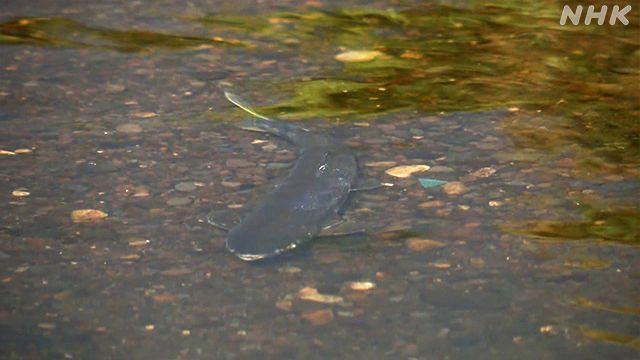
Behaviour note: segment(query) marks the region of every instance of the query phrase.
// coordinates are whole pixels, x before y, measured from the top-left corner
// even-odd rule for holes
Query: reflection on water
[[[640,19],[634,7],[629,26],[559,26],[560,2],[503,0],[495,2],[369,3],[222,2],[214,7],[204,3],[113,4],[95,18],[92,5],[42,4],[54,17],[18,11],[17,4],[4,4],[8,18],[0,19],[0,124],[0,188],[5,189],[0,213],[1,353],[6,358],[88,357],[147,358],[341,357],[354,352],[373,358],[552,358],[563,357],[631,358],[637,355],[639,330],[640,148]],[[341,225],[346,231],[367,228],[371,237],[321,239],[291,256],[255,266],[241,262],[224,249],[224,234],[206,226],[205,215],[214,210],[224,222],[235,223],[287,174],[297,150],[282,140],[233,128],[239,117],[221,95],[228,88],[261,106],[259,111],[340,138],[358,154],[361,183],[394,182],[394,188],[354,194]],[[431,169],[402,179],[385,173],[397,165],[427,165]],[[83,211],[98,217],[78,219],[75,209]]]

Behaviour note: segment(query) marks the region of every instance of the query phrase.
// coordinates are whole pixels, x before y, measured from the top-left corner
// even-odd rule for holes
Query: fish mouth
[[[237,249],[234,249],[230,247],[228,241],[226,244],[227,250],[234,254],[235,255],[242,260],[247,261],[255,261],[267,258],[268,257],[273,254],[265,253],[267,254],[262,254],[246,253],[237,251]]]
[[[269,255],[265,254],[243,254],[235,253],[236,256],[242,260],[247,261],[254,261],[263,259],[267,257]]]

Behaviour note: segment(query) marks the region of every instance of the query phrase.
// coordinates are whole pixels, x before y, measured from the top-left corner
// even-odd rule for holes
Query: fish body
[[[334,214],[346,200],[357,175],[357,164],[355,155],[343,145],[334,141],[330,138],[293,125],[273,120],[257,114],[234,95],[225,93],[229,100],[259,118],[240,123],[239,127],[246,130],[264,132],[281,137],[300,147],[299,153],[293,168],[285,179],[253,210],[236,226],[230,229],[226,241],[226,248],[241,259],[250,261],[268,258],[296,248],[301,244],[310,240],[318,234],[326,220]]]

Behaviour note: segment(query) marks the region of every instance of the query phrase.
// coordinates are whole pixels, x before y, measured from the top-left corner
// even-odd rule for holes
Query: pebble
[[[182,182],[177,184],[173,187],[178,191],[187,192],[193,191],[198,187],[192,182]]]
[[[241,159],[228,159],[226,162],[226,166],[229,167],[252,167],[256,165],[254,163],[247,160]]]
[[[454,170],[453,168],[445,166],[437,165],[438,166],[433,166],[430,170],[430,172],[442,173],[445,172],[453,172]]]
[[[445,193],[449,195],[460,195],[466,193],[468,190],[462,182],[457,181],[453,181],[443,185],[442,187]]]
[[[174,267],[167,269],[160,272],[161,275],[166,276],[179,276],[191,274],[193,270],[188,268],[182,267]]]
[[[127,123],[119,125],[116,127],[116,131],[123,133],[131,134],[135,133],[139,133],[143,131],[143,129],[140,125],[133,123]]]
[[[192,200],[188,197],[173,197],[169,199],[168,199],[166,203],[167,205],[172,206],[182,206],[186,205],[191,204]]]
[[[225,187],[236,188],[241,186],[243,184],[239,182],[223,181],[222,180],[221,185]]]
[[[378,51],[372,50],[353,50],[351,51],[346,51],[336,55],[335,59],[342,62],[365,62],[370,61],[382,55],[382,53]]]
[[[108,93],[118,93],[123,92],[126,88],[126,86],[122,84],[112,83],[107,83],[105,88]]]
[[[177,299],[178,298],[174,295],[168,294],[155,294],[157,295],[153,295],[152,298],[155,302],[162,303],[171,303],[176,301]]]
[[[12,196],[17,197],[25,197],[30,195],[30,192],[23,190],[18,189],[13,191],[12,192]]]
[[[142,186],[138,186],[133,189],[134,190],[133,197],[147,197],[150,195],[149,191],[146,187]]]
[[[365,163],[365,166],[370,167],[392,167],[396,165],[397,163],[394,161],[378,161],[376,162],[369,162]]]
[[[429,263],[428,266],[439,269],[447,269],[451,268],[451,264],[450,263],[442,262],[432,262],[434,263]]]
[[[385,171],[388,175],[401,178],[406,178],[417,172],[423,172],[429,170],[431,166],[425,165],[405,165],[401,166],[397,166],[392,168]]]
[[[436,187],[442,185],[446,183],[446,181],[441,180],[437,179],[421,178],[418,179],[418,180],[421,186],[424,188]]]
[[[268,163],[266,166],[266,168],[271,170],[278,169],[286,168],[291,167],[292,164],[290,163],[272,162],[273,163]]]
[[[150,241],[145,239],[139,238],[133,238],[129,240],[128,245],[134,247],[139,247],[144,246],[150,243]]]
[[[470,174],[476,177],[485,178],[490,176],[496,172],[496,169],[489,167],[484,167],[477,170]]]
[[[368,281],[363,281],[359,282],[355,281],[357,282],[351,282],[347,283],[348,288],[355,291],[367,291],[376,288],[376,284],[372,282]]]
[[[14,152],[16,154],[29,154],[33,152],[31,149],[25,148],[18,148],[20,149],[15,149]]]
[[[275,304],[276,308],[286,311],[290,311],[293,305],[293,303],[291,299],[285,297],[284,299],[279,299]]]
[[[434,249],[439,248],[445,246],[445,244],[441,242],[429,239],[419,238],[408,238],[405,243],[408,248],[414,251],[425,251]]]
[[[470,264],[475,267],[478,268],[483,268],[485,265],[485,261],[481,258],[473,257],[469,259]]]
[[[147,112],[141,111],[143,112],[135,112],[131,114],[132,117],[139,118],[151,118],[157,116],[158,114],[154,112]]]
[[[296,273],[300,273],[302,270],[301,268],[293,266],[286,266],[288,267],[283,267],[278,269],[279,272],[292,274]]]
[[[444,202],[437,200],[431,200],[433,201],[428,201],[418,204],[418,208],[426,209],[429,208],[433,208],[442,207],[444,204]]]
[[[310,287],[305,287],[298,291],[298,298],[302,300],[317,302],[321,303],[330,304],[342,303],[345,300],[340,296],[334,295],[320,294],[317,289]]]
[[[80,210],[75,210],[71,212],[71,217],[72,221],[77,223],[80,222],[91,222],[106,218],[108,214],[102,211],[94,209],[78,209]]]
[[[310,311],[302,314],[302,318],[317,326],[327,324],[333,321],[334,319],[333,311],[329,309],[321,309],[323,310]]]

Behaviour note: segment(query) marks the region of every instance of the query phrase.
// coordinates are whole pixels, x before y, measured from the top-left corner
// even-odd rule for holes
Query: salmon
[[[225,92],[226,98],[240,108],[255,116],[255,118],[238,123],[239,128],[266,133],[283,138],[299,147],[298,156],[292,169],[286,178],[254,209],[237,225],[229,230],[226,240],[226,248],[242,260],[251,261],[269,258],[292,250],[316,237],[329,218],[336,214],[347,199],[357,176],[357,163],[355,155],[345,146],[329,137],[292,124],[274,120],[257,113],[235,95]]]

